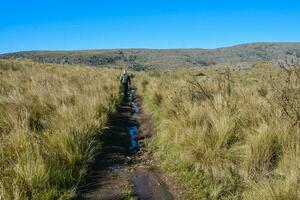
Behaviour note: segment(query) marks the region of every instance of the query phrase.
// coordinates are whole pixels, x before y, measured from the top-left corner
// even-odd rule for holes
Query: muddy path
[[[123,101],[119,106],[115,115],[111,117],[108,128],[105,131],[98,139],[102,142],[102,148],[101,153],[97,155],[94,161],[89,168],[86,179],[79,184],[76,200],[91,199],[107,200],[130,199],[153,200],[167,200],[178,199],[178,195],[174,195],[175,188],[169,183],[169,179],[162,174],[151,157],[144,149],[144,143],[153,133],[153,127],[149,116],[146,116],[142,109],[142,100],[140,96],[136,95],[136,90],[134,87],[130,92],[130,96],[128,101]]]

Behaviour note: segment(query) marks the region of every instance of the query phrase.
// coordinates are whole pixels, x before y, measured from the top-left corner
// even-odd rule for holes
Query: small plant
[[[290,61],[287,57],[285,60],[280,62],[279,65],[282,70],[282,74],[279,75],[283,77],[273,85],[273,87],[276,91],[276,93],[274,94],[278,104],[281,108],[284,115],[294,121],[294,124],[300,127],[300,94],[299,96],[300,88],[300,61],[296,60],[295,58],[291,58]]]

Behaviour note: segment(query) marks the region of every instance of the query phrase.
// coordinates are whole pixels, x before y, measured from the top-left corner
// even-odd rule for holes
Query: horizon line
[[[245,45],[260,44],[295,44],[300,43],[300,41],[292,42],[288,41],[274,42],[267,42],[260,41],[256,42],[240,43],[239,43],[231,45],[213,48],[190,47],[178,48],[157,48],[137,47],[139,48],[134,47],[116,48],[103,48],[79,49],[59,49],[51,50],[43,49],[35,50],[37,49],[29,50],[20,50],[16,51],[0,52],[0,55],[7,54],[15,53],[30,52],[70,52],[89,51],[103,51],[122,50],[193,50],[191,49],[200,50],[214,50],[228,48]]]

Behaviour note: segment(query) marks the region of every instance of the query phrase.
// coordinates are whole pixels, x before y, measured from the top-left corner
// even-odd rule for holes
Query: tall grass
[[[165,169],[177,173],[179,181],[185,186],[188,192],[186,198],[193,199],[300,199],[300,135],[299,128],[300,98],[299,94],[300,85],[299,66],[288,64],[286,69],[273,68],[267,63],[259,63],[253,69],[237,72],[229,69],[212,69],[202,70],[201,74],[207,74],[207,77],[194,76],[200,72],[188,70],[179,70],[156,76],[145,73],[140,81],[140,85],[145,102],[145,109],[153,114],[156,122],[157,134],[153,139],[150,146],[156,157]]]
[[[95,137],[104,129],[108,116],[113,112],[118,101],[118,82],[115,78],[117,74],[115,70],[45,64],[38,64],[27,61],[8,61],[0,60],[0,181],[0,199],[70,199],[74,194],[76,185],[87,169],[87,165],[99,150],[100,144],[96,143]]]

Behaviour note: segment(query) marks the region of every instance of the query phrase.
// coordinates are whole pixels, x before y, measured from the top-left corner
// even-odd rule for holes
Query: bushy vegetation
[[[96,137],[104,129],[108,116],[113,112],[118,101],[118,81],[116,81],[117,71],[113,70],[71,66],[63,66],[48,64],[37,64],[32,62],[0,60],[0,199],[70,199],[74,194],[74,189],[85,172],[88,164],[99,150],[100,144],[96,142]]]
[[[300,76],[299,65],[292,61],[288,61],[281,64],[282,69],[274,68],[268,63],[258,63],[252,69],[238,72],[231,68],[209,69],[200,71],[182,70],[161,74],[145,73],[139,83],[141,91],[144,97],[145,109],[153,114],[156,124],[157,133],[153,138],[149,146],[161,163],[163,168],[177,174],[178,179],[187,190],[186,199],[300,199]]]

